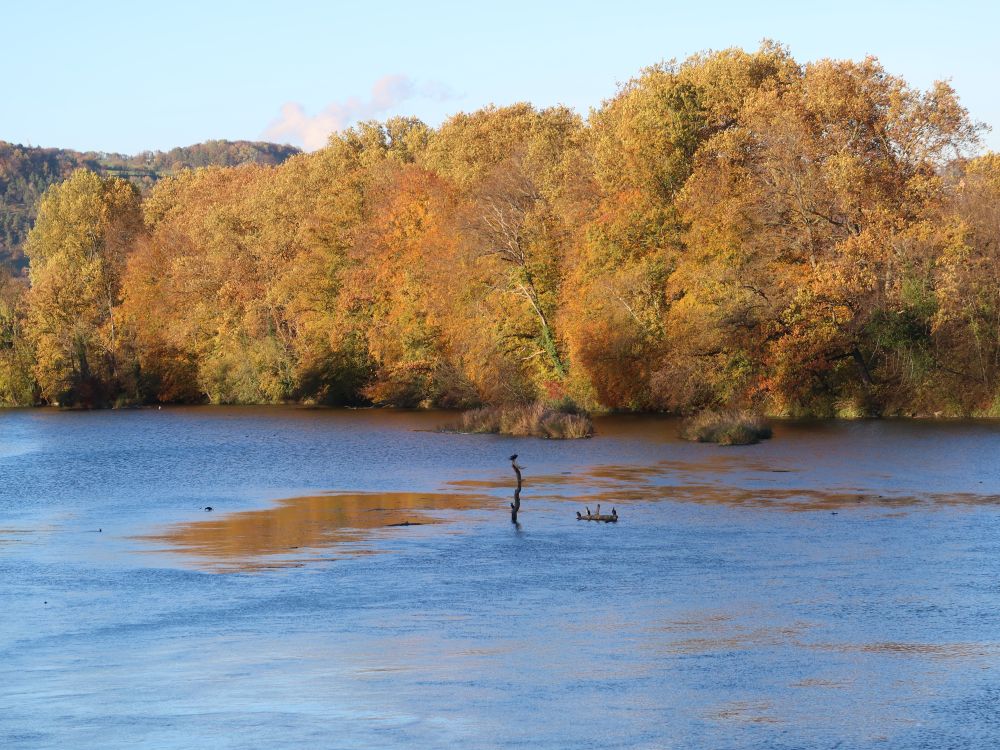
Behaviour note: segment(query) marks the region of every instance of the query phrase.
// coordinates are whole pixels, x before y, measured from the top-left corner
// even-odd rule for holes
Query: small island
[[[772,429],[765,418],[759,413],[749,410],[731,409],[725,410],[707,409],[687,419],[682,424],[680,435],[684,439],[696,442],[710,442],[725,446],[754,444],[772,437]]]
[[[442,427],[440,431],[469,434],[490,433],[522,437],[529,436],[551,439],[578,439],[591,437],[595,431],[590,415],[572,405],[561,404],[549,405],[536,402],[532,404],[485,407],[469,410],[463,413],[458,421],[448,426]]]

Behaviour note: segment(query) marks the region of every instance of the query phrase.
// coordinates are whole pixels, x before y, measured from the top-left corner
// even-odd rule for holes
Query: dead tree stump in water
[[[519,465],[516,463],[517,454],[514,454],[511,458],[512,467],[517,477],[517,485],[514,494],[514,502],[510,504],[511,510],[511,520],[513,524],[517,524],[517,517],[520,506],[520,494],[522,487],[522,477]]]

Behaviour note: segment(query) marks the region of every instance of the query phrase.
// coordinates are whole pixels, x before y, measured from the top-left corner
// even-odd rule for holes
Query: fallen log
[[[612,513],[602,515],[600,512],[600,504],[597,505],[596,513],[592,512],[587,506],[585,515],[577,511],[577,520],[594,521],[609,523],[613,523],[617,522],[619,517],[615,508],[612,508]]]

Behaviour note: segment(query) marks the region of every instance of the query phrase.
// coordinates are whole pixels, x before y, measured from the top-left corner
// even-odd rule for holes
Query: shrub
[[[463,413],[458,423],[444,429],[443,431],[469,433],[493,433],[517,436],[531,436],[553,439],[574,439],[591,437],[593,433],[593,423],[589,416],[576,410],[572,413],[555,409],[536,402],[532,404],[522,405],[489,406],[470,410]]]
[[[681,430],[681,438],[699,442],[711,442],[723,445],[744,445],[757,443],[772,436],[772,430],[762,415],[746,410],[727,410],[721,411],[705,410],[685,421]]]

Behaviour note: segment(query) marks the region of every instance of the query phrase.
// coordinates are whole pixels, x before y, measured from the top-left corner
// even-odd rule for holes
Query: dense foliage
[[[120,179],[80,172],[46,193],[28,246],[32,288],[22,299],[10,285],[0,288],[0,391],[7,402],[107,404],[116,401],[306,402],[460,406],[572,401],[587,408],[688,411],[713,406],[760,409],[773,414],[994,414],[1000,406],[1000,156],[974,157],[977,130],[946,83],[918,92],[871,60],[796,63],[781,46],[766,44],[758,51],[729,50],[648,68],[584,120],[565,108],[493,107],[454,116],[436,129],[406,118],[366,123],[332,136],[326,148],[281,163],[179,171],[142,196]]]
[[[150,187],[161,178],[185,169],[216,165],[221,166],[234,166],[246,163],[277,165],[298,152],[297,148],[262,142],[247,142],[213,141],[163,152],[143,152],[134,156],[91,152],[83,153],[65,149],[25,147],[0,141],[0,262],[15,272],[22,270],[24,265],[23,244],[34,221],[39,200],[47,188],[64,180],[77,169],[83,168],[105,175],[112,175],[129,179],[144,189]]]

